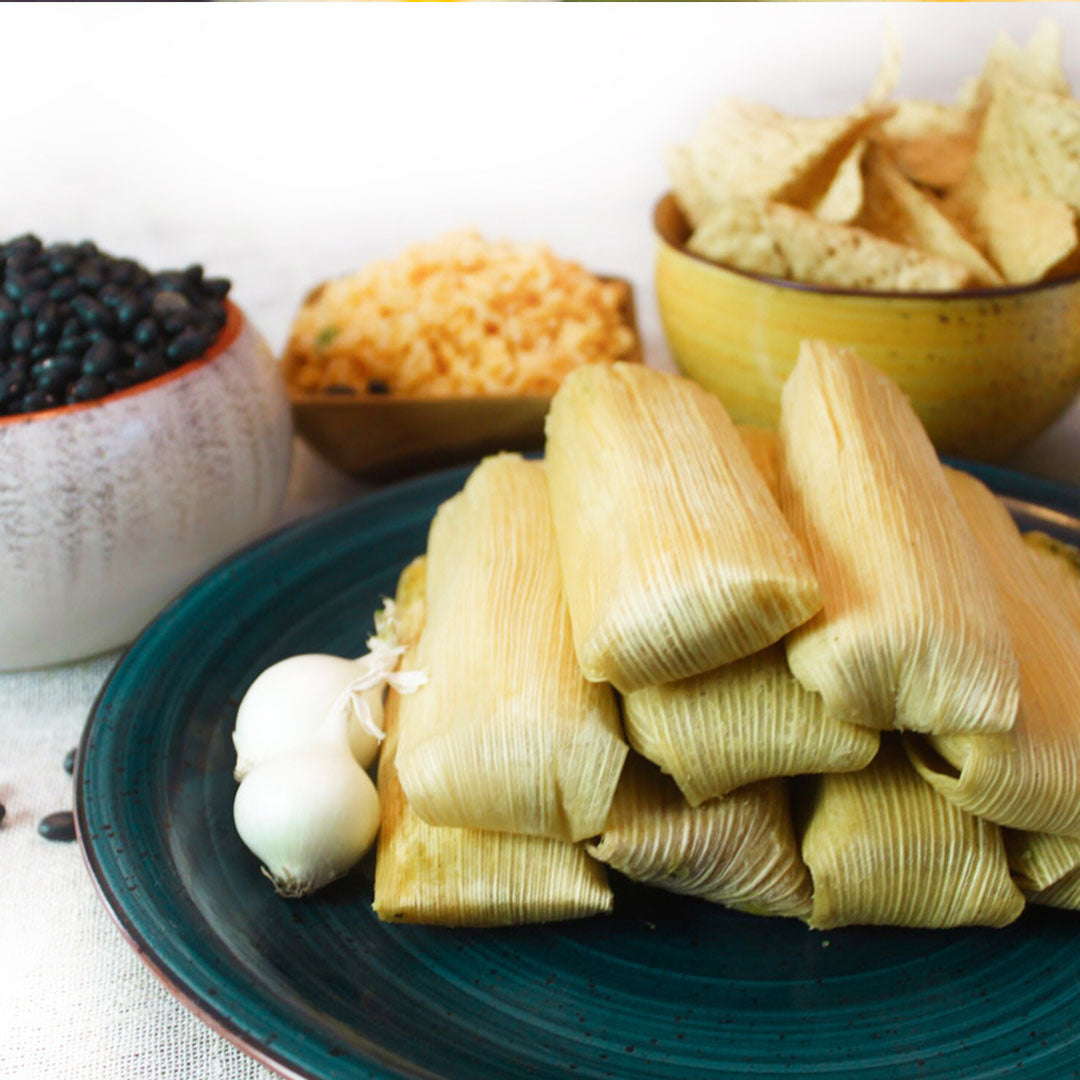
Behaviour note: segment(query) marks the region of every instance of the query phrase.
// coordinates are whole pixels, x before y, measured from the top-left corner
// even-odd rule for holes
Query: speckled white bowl
[[[283,500],[290,461],[291,425],[287,395],[270,349],[240,310],[230,303],[227,323],[212,348],[201,358],[163,376],[101,400],[22,416],[0,418],[0,670],[41,666],[92,655],[128,642],[183,588],[225,555],[264,532],[274,521]]]

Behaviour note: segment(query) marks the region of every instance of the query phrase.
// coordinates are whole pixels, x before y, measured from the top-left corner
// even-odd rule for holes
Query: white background
[[[651,287],[651,206],[666,185],[660,157],[665,144],[687,138],[707,106],[729,93],[808,113],[845,110],[862,98],[873,81],[890,17],[907,47],[900,93],[949,99],[1002,27],[1025,39],[1048,10],[1065,28],[1067,71],[1080,88],[1080,4],[677,4],[516,5],[238,4],[0,5],[0,238],[31,229],[49,240],[89,238],[158,267],[197,261],[235,281],[235,297],[279,347],[296,306],[310,284],[446,229],[473,224],[493,236],[542,241],[596,269],[634,279],[649,360],[666,363]],[[70,782],[58,765],[77,737],[107,659],[52,672],[0,677],[0,798],[9,808],[0,835],[0,1072],[4,1080],[261,1080],[268,1075],[225,1045],[156,984],[110,924],[73,847],[45,843],[34,832],[37,819],[70,801]],[[1075,409],[1025,462],[1080,481],[1080,411]]]
[[[709,104],[730,93],[806,113],[848,109],[869,90],[891,18],[907,49],[899,93],[950,99],[964,78],[975,73],[999,28],[1025,39],[1048,11],[1065,28],[1067,69],[1080,87],[1080,6],[1073,4],[716,4],[232,4],[4,5],[0,10],[0,236],[30,229],[54,239],[87,236],[158,265],[198,260],[235,280],[236,295],[277,347],[308,284],[447,229],[474,224],[492,236],[542,241],[598,270],[617,271],[636,280],[650,352],[661,363],[663,355],[651,294],[651,205],[667,184],[660,157],[664,145],[687,138]]]

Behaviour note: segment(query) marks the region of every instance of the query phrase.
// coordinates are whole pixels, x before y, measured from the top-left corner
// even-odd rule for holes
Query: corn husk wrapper
[[[547,420],[546,466],[560,559],[578,661],[587,679],[610,682],[624,692],[693,675],[762,649],[811,616],[821,602],[816,578],[720,401],[690,381],[633,364],[587,365],[570,374],[554,397]]]
[[[1040,531],[1032,531],[1023,535],[1035,568],[1046,585],[1055,595],[1064,614],[1075,627],[1080,628],[1080,549]]]
[[[837,288],[894,291],[952,291],[967,286],[972,278],[969,269],[961,263],[877,236],[861,228],[820,220],[809,212],[779,203],[743,198],[733,198],[717,203],[687,241],[688,250],[705,258],[743,271]]]
[[[1080,839],[1037,833],[1014,832],[1006,830],[1005,835],[1009,862],[1016,882],[1031,903],[1073,910],[1080,910]]]
[[[672,782],[649,763],[633,755],[628,759],[606,826],[597,840],[587,846],[590,854],[635,881],[676,892],[691,895],[754,914],[805,917],[810,907],[809,879],[795,843],[786,788],[780,780],[756,784],[697,808],[690,808]]]
[[[793,672],[803,685],[823,695],[827,714],[837,719],[883,729],[894,727],[927,732],[1006,731],[1017,715],[1019,675],[999,602],[981,554],[950,491],[933,448],[911,406],[894,383],[850,352],[819,342],[804,342],[795,368],[783,390],[780,432],[783,444],[782,506],[819,573],[825,600],[823,610],[787,638],[787,656]]]
[[[634,749],[672,776],[688,802],[694,806],[757,780],[813,773],[858,770],[872,759],[878,747],[879,733],[860,725],[833,720],[826,714],[821,696],[802,687],[790,672],[782,644],[699,676],[630,693],[622,701],[627,736]]]
[[[822,776],[817,782],[802,843],[802,854],[813,879],[814,897],[809,926],[820,929],[856,924],[941,928],[965,925],[1004,926],[1017,918],[1025,906],[1022,894],[1010,878],[1001,831],[994,825],[963,812],[920,780],[890,736],[871,765],[860,772]]]
[[[1019,712],[1013,730],[999,735],[950,735],[910,741],[907,749],[921,775],[945,796],[969,812],[1015,829],[1080,836],[1080,629],[1068,620],[1053,588],[1047,586],[1006,509],[992,493],[974,477],[948,469],[948,478],[971,532],[976,536],[1000,596],[1005,621],[1019,661],[1021,681]]]
[[[932,196],[920,190],[907,179],[884,150],[876,146],[868,151],[864,164],[866,191],[865,203],[857,224],[881,237],[937,255],[965,266],[976,284],[989,286],[1005,284],[1002,275],[968,239],[944,212]]]
[[[770,493],[778,505],[780,496],[781,447],[779,437],[775,430],[747,424],[738,424],[736,427],[739,435],[748,451],[757,470],[764,480]]]
[[[429,826],[411,810],[398,779],[395,762],[401,725],[408,724],[413,698],[390,691],[384,718],[387,732],[380,758],[378,780],[381,815],[376,864],[373,907],[380,920],[458,926],[495,926],[581,917],[611,910],[613,899],[603,870],[578,846],[547,838]],[[412,563],[398,583],[397,609],[403,625],[415,629],[423,623],[423,561]],[[416,667],[419,652],[413,643],[401,661],[404,668]]]
[[[871,760],[878,746],[878,734],[861,726],[833,721],[825,715],[821,697],[803,688],[791,673],[781,644],[701,675],[631,693],[623,699],[624,725],[632,747],[673,777],[688,802],[695,806],[750,782],[773,777],[861,768]],[[738,424],[738,432],[775,499],[779,499],[780,469],[780,438],[774,430]]]
[[[522,833],[573,841],[596,834],[603,825],[627,750],[611,688],[586,681],[578,670],[561,583],[543,464],[505,453],[481,462],[460,493],[439,507],[429,534],[425,624],[420,643],[420,664],[429,674],[429,683],[415,694],[416,716],[403,730],[397,763],[400,780],[414,811],[430,824]]]

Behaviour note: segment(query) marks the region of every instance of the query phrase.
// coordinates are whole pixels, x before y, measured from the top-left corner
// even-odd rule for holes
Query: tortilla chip
[[[975,284],[990,286],[1005,284],[1002,275],[943,212],[931,195],[920,190],[906,178],[880,146],[872,146],[867,154],[864,163],[865,198],[863,210],[856,224],[880,237],[942,257],[967,267]]]
[[[965,175],[974,153],[979,120],[979,114],[972,110],[929,101],[912,99],[899,102],[893,115],[884,120],[873,134],[873,139],[890,152],[900,169],[909,179],[935,189],[944,189],[956,183]]]
[[[837,170],[827,191],[812,209],[815,216],[822,220],[837,223],[849,223],[855,220],[862,208],[864,200],[864,188],[862,168],[862,161],[868,145],[864,138],[856,142]]]
[[[676,146],[667,148],[665,152],[665,159],[674,197],[687,222],[693,227],[697,226],[707,215],[714,204],[701,182],[695,169],[689,148]]]
[[[996,88],[987,110],[971,167],[972,173],[988,187],[995,186],[1033,197],[1059,199],[1080,210],[1080,101],[1008,83]]]
[[[946,197],[944,207],[996,264],[1009,284],[1022,284],[1062,275],[1071,271],[1080,255],[1076,212],[1063,201],[1020,194],[1001,187],[986,184],[973,174]]]
[[[1030,89],[1069,97],[1071,89],[1062,64],[1062,33],[1059,25],[1048,19],[1043,19],[1024,48],[1017,46],[1005,32],[1000,33],[989,51],[982,75],[983,81],[993,86],[1001,82],[1014,82]]]
[[[693,234],[687,245],[689,250],[710,259],[743,270],[803,282],[843,288],[894,291],[946,291],[965,287],[970,281],[969,271],[961,264],[888,241],[854,227],[821,221],[808,212],[766,200],[731,199],[718,204]]]
[[[883,104],[891,98],[898,83],[903,59],[903,45],[896,25],[890,18],[886,24],[886,32],[881,65],[867,99],[868,103],[872,105]]]
[[[841,164],[864,133],[892,109],[863,105],[842,116],[821,118],[789,117],[767,106],[730,99],[710,111],[691,144],[690,151],[696,175],[714,203],[733,198],[769,199],[809,209],[823,200]]]

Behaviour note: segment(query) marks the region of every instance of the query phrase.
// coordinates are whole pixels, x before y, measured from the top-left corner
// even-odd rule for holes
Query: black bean
[[[132,372],[139,377],[137,381],[154,378],[164,373],[169,369],[161,353],[153,352],[140,353],[135,357],[131,367]]]
[[[154,293],[150,302],[151,312],[161,318],[186,310],[190,307],[190,302],[185,295],[181,292],[158,289]]]
[[[135,283],[138,277],[140,268],[132,259],[122,259],[114,262],[110,268],[109,275],[111,282],[119,286],[129,286]]]
[[[119,349],[112,340],[103,338],[93,343],[86,351],[82,359],[81,372],[86,375],[102,375],[116,368],[119,362]]]
[[[44,250],[43,254],[47,265],[54,274],[58,276],[70,274],[78,264],[79,256],[74,246],[70,244],[53,244]]]
[[[112,311],[94,297],[86,295],[79,295],[72,300],[70,306],[72,311],[82,324],[90,330],[97,329],[107,332],[115,325],[115,317]]]
[[[55,395],[43,390],[35,389],[23,394],[20,411],[24,413],[30,413],[53,408],[60,402]]]
[[[59,303],[72,299],[78,292],[78,285],[73,276],[63,276],[54,281],[47,293],[49,300]]]
[[[192,330],[185,330],[170,342],[166,349],[166,358],[173,363],[185,363],[202,355],[210,346],[212,339],[208,334]]]
[[[143,348],[148,347],[156,343],[160,336],[157,322],[151,318],[141,318],[136,325],[132,333],[132,341]]]
[[[106,373],[105,380],[111,390],[116,391],[126,389],[137,384],[141,381],[140,377],[134,370],[128,369],[119,369]]]
[[[386,394],[390,393],[390,388],[387,382],[381,379],[376,378],[372,378],[368,380],[366,388],[368,393],[375,394]]]
[[[9,258],[13,255],[22,254],[37,255],[41,250],[41,242],[34,234],[26,233],[6,242],[0,249],[0,257]]]
[[[24,295],[19,304],[19,308],[20,314],[24,317],[31,318],[35,316],[47,301],[47,292],[43,290],[35,290]]]
[[[74,841],[76,837],[73,813],[69,811],[58,811],[50,814],[41,819],[38,825],[39,834],[47,840],[58,842],[69,842]]]
[[[62,325],[60,314],[56,304],[51,302],[47,302],[38,309],[34,324],[35,336],[40,340],[55,342],[59,337]]]
[[[2,292],[11,299],[19,301],[28,293],[34,291],[30,285],[26,274],[8,267],[5,271],[5,278]]]
[[[203,280],[203,292],[215,300],[224,300],[231,288],[231,284],[229,280],[222,278],[213,278]]]
[[[24,374],[9,368],[8,372],[0,378],[0,404],[7,404],[16,399],[21,399],[27,388],[27,381]]]
[[[11,334],[11,348],[14,353],[27,354],[33,345],[33,323],[27,319],[22,319],[13,326]]]
[[[68,751],[63,760],[63,769],[67,774],[72,775],[74,770],[77,752],[77,748],[73,747]]]
[[[119,329],[123,332],[129,332],[146,312],[141,298],[135,292],[129,292],[116,308],[116,316]]]
[[[58,355],[44,359],[32,366],[30,374],[38,389],[49,391],[54,391],[64,386],[80,373],[80,363],[71,356]]]
[[[155,274],[153,279],[158,291],[162,291],[183,292],[187,283],[183,271],[165,271]]]
[[[54,347],[56,354],[80,357],[86,352],[91,343],[88,338],[81,336],[74,336],[72,337],[62,337]]]
[[[76,272],[76,280],[79,288],[87,292],[97,292],[105,283],[104,273],[98,262],[93,260],[88,260],[80,263]]]
[[[230,287],[226,279],[207,279],[201,265],[152,273],[132,259],[119,259],[100,252],[93,243],[41,245],[40,239],[29,234],[0,244],[0,374],[4,389],[0,408],[6,415],[51,407],[64,401],[85,400],[150,379],[204,354],[227,320],[224,299]]]
[[[103,376],[94,374],[85,374],[68,387],[67,397],[69,402],[81,402],[96,399],[104,396],[110,392],[110,385]]]

